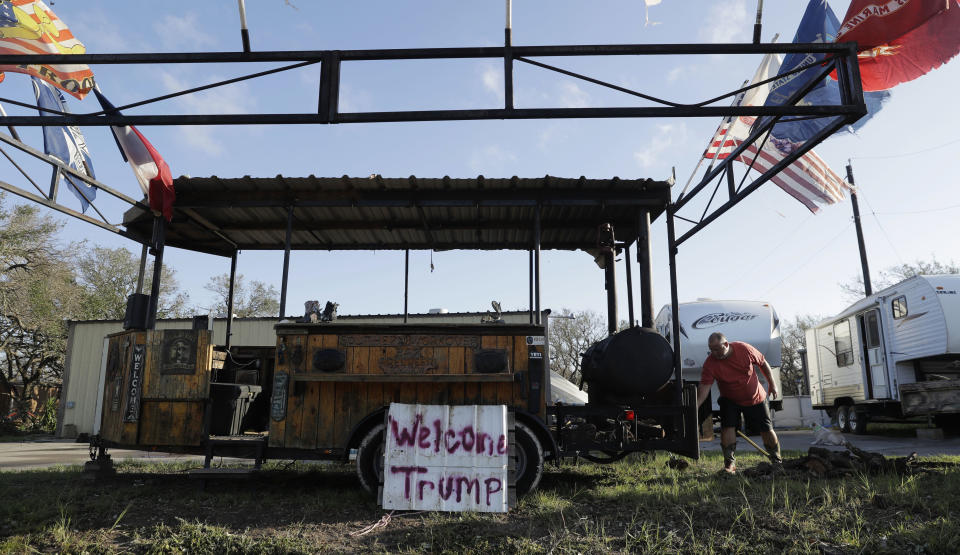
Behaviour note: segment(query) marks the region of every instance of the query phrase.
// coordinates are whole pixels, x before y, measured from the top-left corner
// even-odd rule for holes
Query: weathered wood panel
[[[376,333],[377,327],[317,326],[304,326],[305,335],[279,333],[277,372],[288,371],[292,382],[288,390],[286,418],[280,422],[272,421],[270,445],[309,449],[343,449],[355,427],[364,418],[392,402],[432,404],[502,404],[525,408],[528,393],[526,384],[514,380],[514,373],[528,371],[527,329],[522,334],[490,327],[477,328],[475,332],[461,328],[451,328],[455,333],[431,333],[416,329],[391,329],[389,334]],[[507,359],[508,371],[503,373],[476,373],[476,357],[478,349],[503,350]],[[313,367],[313,353],[319,349],[336,349],[344,355],[343,369],[323,372]],[[301,357],[289,357],[297,344],[302,345]],[[279,353],[285,346],[288,357]]]

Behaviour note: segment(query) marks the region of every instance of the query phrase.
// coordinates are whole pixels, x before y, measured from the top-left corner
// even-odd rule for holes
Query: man
[[[721,418],[721,445],[724,457],[724,470],[732,474],[736,472],[735,455],[737,441],[736,430],[742,413],[747,424],[759,430],[772,463],[778,465],[782,463],[778,439],[773,429],[766,392],[760,384],[755,367],[760,369],[767,381],[770,398],[776,398],[777,392],[769,364],[758,350],[744,342],[728,342],[723,333],[712,333],[707,342],[711,353],[704,362],[698,392],[698,406],[703,404],[710,392],[711,386],[716,380],[721,397],[718,400]]]

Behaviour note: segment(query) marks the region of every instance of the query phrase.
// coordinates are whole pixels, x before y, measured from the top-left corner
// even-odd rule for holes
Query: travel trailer
[[[708,340],[712,333],[721,332],[731,341],[742,341],[750,344],[760,351],[771,366],[773,378],[778,390],[782,393],[780,382],[781,350],[780,321],[775,309],[770,303],[759,301],[733,301],[700,300],[679,304],[682,370],[684,381],[699,382],[703,364],[709,353]],[[670,305],[664,305],[657,317],[655,323],[656,328],[669,342],[672,328]],[[718,411],[717,399],[720,395],[714,383],[710,398],[713,410]],[[771,410],[780,410],[782,400],[771,400]],[[761,374],[761,384],[766,381]]]
[[[827,411],[844,432],[864,433],[870,419],[896,419],[918,416],[935,417],[940,423],[953,425],[960,413],[960,275],[921,276],[910,278],[858,301],[838,315],[806,331],[806,357],[813,407]]]

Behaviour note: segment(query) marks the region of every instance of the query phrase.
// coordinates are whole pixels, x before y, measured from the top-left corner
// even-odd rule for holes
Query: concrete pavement
[[[62,465],[82,465],[89,460],[88,443],[77,443],[73,440],[41,440],[0,443],[0,471],[10,471],[41,468]],[[166,462],[191,461],[202,467],[203,461],[202,456],[119,449],[110,449],[109,453],[114,461],[129,460],[143,460],[153,462]]]
[[[921,456],[944,455],[960,455],[960,437],[951,437],[941,440],[920,439],[913,437],[895,437],[868,435],[842,434],[849,443],[863,450],[893,457],[907,456],[914,452]],[[811,430],[776,430],[783,451],[796,450],[806,451],[812,444],[815,436]],[[720,451],[719,433],[710,442],[701,441],[701,450],[710,451]],[[743,439],[738,437],[738,451],[743,452],[755,450]],[[819,445],[825,448],[835,450],[845,450],[843,446]],[[758,436],[750,436],[753,441],[762,446],[762,439]]]

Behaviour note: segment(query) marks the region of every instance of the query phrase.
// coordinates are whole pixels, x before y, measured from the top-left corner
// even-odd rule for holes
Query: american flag
[[[86,50],[82,43],[74,37],[65,23],[61,20],[40,0],[0,0],[0,54],[84,54]],[[7,65],[0,66],[0,71],[9,71],[28,74],[48,82],[79,99],[83,99],[94,86],[93,73],[86,64],[42,64],[25,66]]]
[[[844,199],[844,190],[849,188],[842,178],[830,169],[829,165],[813,151],[810,150],[776,175],[771,180],[786,192],[802,203],[812,212],[816,213],[821,205],[836,203]],[[721,124],[702,157],[710,159],[725,159],[748,137],[755,118],[749,116],[727,117]],[[782,160],[794,146],[788,141],[780,141],[771,135],[765,142],[762,136],[742,153],[736,160],[763,174]],[[779,57],[768,53],[752,79],[751,84],[766,80],[777,72],[780,62]],[[748,90],[734,105],[751,106],[763,104],[769,91],[769,83]],[[762,142],[763,148],[757,150]]]

